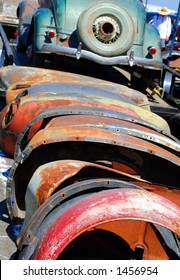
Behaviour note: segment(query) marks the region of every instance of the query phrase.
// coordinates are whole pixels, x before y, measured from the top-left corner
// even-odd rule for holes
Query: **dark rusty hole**
[[[29,93],[27,89],[25,89],[25,90],[21,92],[17,95],[16,100],[22,98],[20,97],[24,97],[28,95]],[[29,87],[30,87],[30,86],[29,85]]]
[[[18,109],[20,104],[20,99],[18,99],[14,101],[10,104],[6,114],[3,121],[3,125],[4,127],[8,126],[14,117],[17,112]]]
[[[28,95],[28,90],[25,90],[19,94],[19,97],[23,97]]]

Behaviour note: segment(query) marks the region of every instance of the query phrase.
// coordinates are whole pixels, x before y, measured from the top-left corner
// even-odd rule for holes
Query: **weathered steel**
[[[71,106],[75,105],[81,106],[103,108],[103,109],[117,111],[132,117],[144,119],[142,120],[149,122],[163,130],[169,133],[169,127],[166,121],[160,117],[149,111],[124,101],[120,101],[117,96],[112,96],[107,93],[107,99],[105,94],[101,91],[93,92],[89,91],[88,87],[82,92],[80,89],[80,95],[78,91],[66,94],[66,92],[51,92],[43,94],[28,95],[14,101],[10,104],[5,107],[1,112],[0,117],[0,134],[1,136],[0,141],[0,145],[5,152],[13,157],[16,141],[19,134],[27,123],[37,116],[42,110],[49,108],[60,106]],[[37,131],[41,124],[41,120],[38,124],[31,129],[32,135]]]
[[[96,193],[84,198],[79,201],[72,204],[62,212],[54,217],[49,226],[42,235],[34,253],[31,259],[57,259],[68,244],[74,240],[78,236],[84,232],[98,226],[99,225],[111,221],[124,220],[137,220],[146,221],[164,226],[173,232],[179,235],[180,233],[180,226],[178,218],[180,214],[180,209],[174,204],[160,196],[141,190],[123,189],[119,190],[115,189]],[[53,212],[50,217],[53,218]],[[67,217],[71,217],[70,221]],[[47,246],[47,244],[51,244],[51,246]]]
[[[174,141],[175,139],[170,140],[168,136],[171,136],[167,134],[162,135],[162,133],[154,131],[151,129],[141,125],[121,120],[108,119],[107,117],[103,117],[101,116],[97,118],[94,116],[88,116],[84,115],[84,116],[70,116],[53,118],[46,126],[46,128],[56,128],[65,126],[80,127],[95,128],[99,128],[103,129],[107,131],[109,130],[113,132],[120,132],[121,134],[125,134],[129,135],[146,140],[167,149],[168,150],[174,150],[172,151],[178,154],[176,155],[180,155],[180,143],[178,140]]]
[[[24,149],[32,137],[31,131],[31,127],[35,127],[33,126],[41,120],[41,125],[38,130],[44,128],[51,120],[51,119],[66,115],[73,116],[73,118],[77,118],[74,116],[78,116],[78,118],[83,118],[80,116],[92,116],[97,117],[93,119],[95,123],[100,122],[99,116],[100,116],[103,124],[106,119],[101,118],[103,117],[111,118],[113,123],[122,124],[121,130],[122,128],[128,134],[132,134],[136,133],[138,137],[142,137],[154,142],[163,144],[163,141],[168,149],[169,146],[178,152],[178,144],[176,145],[179,141],[171,135],[165,134],[158,128],[140,119],[128,116],[120,113],[102,109],[98,108],[88,107],[67,106],[62,107],[58,107],[51,109],[51,108],[43,111],[39,114],[24,127],[18,137],[16,142],[14,154],[14,158],[16,158],[20,152]],[[145,132],[142,136],[141,128]],[[132,130],[136,128],[136,132]],[[88,117],[88,122],[90,118]]]
[[[27,187],[25,198],[25,206],[26,208],[24,224],[26,225],[35,211],[37,210],[39,206],[43,204],[53,193],[62,188],[61,185],[63,185],[63,189],[70,178],[74,182],[76,182],[80,179],[82,182],[83,177],[87,178],[92,176],[98,178],[100,177],[105,178],[105,177],[112,178],[117,178],[121,179],[124,178],[127,180],[132,180],[145,183],[146,181],[144,180],[128,174],[99,164],[94,164],[94,163],[71,160],[62,160],[60,161],[50,162],[46,164],[41,166],[36,170],[31,179]]]
[[[65,187],[51,195],[33,214],[31,218],[27,222],[27,224],[23,223],[23,226],[17,240],[18,249],[22,249],[23,245],[31,245],[35,241],[35,237],[37,234],[39,228],[45,218],[50,212],[51,210],[56,208],[59,205],[64,203],[64,201],[68,200],[77,195],[81,195],[84,193],[93,193],[94,190],[99,191],[108,189],[121,188],[139,188],[135,185],[125,181],[112,179],[108,178],[107,179],[101,178],[95,178],[97,179],[86,180],[80,181],[71,185]],[[127,176],[127,178],[134,178],[128,174],[123,173],[122,176]],[[80,162],[83,164],[91,165],[91,163]],[[135,182],[140,182],[141,180],[135,178]],[[119,175],[122,173],[118,171]],[[145,183],[144,179],[142,183]],[[94,168],[96,165],[94,163]],[[101,166],[98,167],[101,169]],[[36,174],[33,175],[36,176]],[[37,172],[38,174],[38,169]]]
[[[150,183],[135,176],[119,171],[113,169],[108,167],[87,162],[68,160],[62,160],[60,161],[50,162],[46,164],[41,166],[36,170],[31,179],[27,187],[25,198],[25,204],[26,210],[25,215],[24,226],[29,221],[33,214],[38,208],[41,205],[56,191],[56,189],[60,190],[62,184],[64,188],[68,181],[72,176],[74,182],[78,181],[78,177],[82,181],[83,176],[87,178],[93,176],[97,178],[100,176],[103,178],[107,177],[110,178],[119,178],[120,180],[124,179],[133,181],[137,185],[141,185],[141,187],[146,188],[163,196],[175,202],[180,206],[180,203],[178,199],[178,195],[180,191],[176,190],[173,191],[164,187],[151,187]]]
[[[0,112],[0,144],[4,151],[15,159],[9,172],[7,183],[6,201],[12,223],[22,227],[16,241],[17,247],[18,259],[75,259],[84,257],[83,249],[88,252],[85,258],[122,259],[171,259],[180,258],[179,244],[180,226],[179,216],[180,212],[179,190],[180,172],[180,142],[170,134],[169,124],[160,117],[151,112],[147,97],[139,92],[121,85],[87,76],[76,74],[58,71],[25,67],[8,66],[0,69],[0,85],[6,95],[7,106]],[[31,58],[44,48],[49,51],[59,52],[64,55],[64,60],[73,55],[78,60],[83,57],[104,64],[124,63],[132,67],[129,74],[133,75],[135,70],[132,66],[137,63],[143,75],[143,64],[149,62],[147,67],[156,66],[162,67],[159,53],[153,57],[149,57],[146,44],[158,37],[147,24],[144,29],[141,23],[144,9],[140,2],[132,1],[133,5],[132,13],[125,14],[129,4],[121,0],[103,4],[111,12],[105,17],[98,13],[93,30],[90,19],[94,20],[97,11],[92,12],[95,7],[101,10],[101,4],[93,2],[89,10],[82,10],[89,1],[83,1],[80,6],[75,0],[70,7],[76,9],[71,22],[67,21],[64,27],[69,27],[79,19],[73,31],[77,29],[78,37],[83,43],[72,45],[74,38],[67,34],[68,42],[61,35],[62,30],[58,29],[64,16],[70,12],[64,10],[59,21],[58,8],[53,15],[47,1],[27,1],[20,2],[17,12],[19,18],[17,48],[21,53],[29,46],[28,52],[32,49]],[[105,49],[94,51],[86,40],[89,35],[95,32],[90,38],[103,45],[102,31],[106,34],[105,24],[114,28],[106,38],[107,41],[118,29],[118,25],[111,13],[118,5],[125,8],[118,21],[123,24],[121,34],[130,41],[122,40],[123,48],[130,49],[127,53],[118,47],[113,55]],[[46,32],[45,38],[37,29],[37,23],[41,22],[39,29],[46,30],[49,17],[52,28],[54,15],[57,19],[56,42],[49,47]],[[55,1],[61,10],[63,1]],[[34,13],[39,3],[40,7],[39,11]],[[103,71],[99,77],[106,78]],[[46,56],[48,60],[55,57]],[[132,88],[134,80],[130,79]],[[151,70],[157,73],[159,69]],[[29,38],[29,29],[32,33]],[[110,49],[116,46],[111,44]],[[130,32],[125,32],[126,27]]]
[[[35,170],[41,165],[55,160],[70,159],[79,159],[89,161],[96,161],[121,162],[132,168],[144,179],[161,184],[178,187],[180,178],[179,167],[180,166],[179,157],[173,149],[168,150],[164,147],[159,146],[155,143],[140,138],[132,135],[123,134],[119,128],[117,130],[110,126],[106,128],[92,124],[90,127],[82,124],[77,126],[73,126],[70,120],[69,125],[56,126],[54,127],[48,126],[36,133],[22,153],[18,157],[11,168],[7,184],[7,199],[9,206],[10,212],[16,212],[16,201],[19,208],[23,210],[25,209],[24,199],[27,186]],[[163,174],[158,169],[163,166]],[[12,216],[17,217],[17,212]],[[16,197],[14,198],[14,193],[16,193]],[[171,174],[171,178],[169,177],[169,173]]]
[[[102,88],[97,87],[97,85],[91,86],[84,85],[80,84],[73,84],[73,80],[72,83],[67,83],[69,84],[63,83],[51,83],[32,86],[24,90],[16,96],[14,100],[16,100],[22,97],[30,95],[35,95],[49,93],[60,94],[73,95],[78,94],[83,98],[86,94],[90,94],[96,96],[102,96],[108,98],[116,99],[122,101],[132,104],[142,106],[136,102],[140,101],[139,100],[135,102],[135,96],[134,99],[127,95],[122,92],[122,93],[114,91],[115,92],[107,90],[109,89]],[[137,91],[134,93],[138,95]]]
[[[35,241],[35,237],[41,224],[45,218],[50,212],[64,201],[68,200],[76,194],[80,195],[84,192],[88,193],[92,192],[96,189],[102,190],[114,188],[131,188],[131,189],[140,187],[164,197],[168,199],[176,204],[180,207],[179,194],[179,189],[173,188],[169,188],[162,186],[154,185],[150,182],[145,181],[137,177],[131,176],[127,174],[120,172],[113,171],[115,176],[115,174],[125,176],[127,180],[132,180],[131,183],[122,180],[121,176],[121,180],[107,179],[99,179],[87,180],[76,183],[60,190],[56,192],[41,204],[26,224],[24,221],[23,227],[17,240],[18,248],[21,249],[23,245],[30,245]],[[45,165],[39,168],[32,177],[31,182],[35,180],[35,184],[40,187],[41,182],[43,183],[43,176],[41,181],[37,180],[34,179],[41,174],[38,173],[44,168],[49,167]],[[79,164],[90,166],[93,164],[77,161]],[[58,183],[55,179],[55,182],[51,181],[51,183],[58,185]],[[62,161],[62,164],[67,162],[69,161]],[[98,166],[101,170],[101,166]],[[107,170],[113,170],[104,168]],[[49,166],[51,166],[52,162]],[[56,162],[53,163],[56,164]]]
[[[53,70],[45,69],[41,69],[29,67],[15,66],[17,67],[4,67],[0,69],[0,81],[3,86],[6,90],[6,100],[7,104],[11,103],[19,93],[21,93],[24,89],[28,89],[29,93],[33,92],[34,88],[30,89],[30,87],[37,85],[41,86],[40,89],[46,90],[46,86],[50,83],[57,83],[79,85],[93,87],[115,93],[130,99],[131,100],[141,107],[149,109],[149,104],[148,100],[146,96],[140,92],[119,84],[106,81],[72,73]]]
[[[54,143],[64,141],[66,138],[66,141],[82,141],[92,141],[104,143],[108,143],[114,145],[118,144],[124,146],[131,148],[135,148],[142,151],[146,151],[147,153],[152,154],[159,157],[164,156],[164,159],[170,160],[171,157],[171,162],[179,165],[178,160],[178,156],[172,154],[172,158],[170,152],[166,150],[167,144],[164,148],[154,143],[150,143],[148,137],[143,137],[141,138],[134,134],[130,133],[125,134],[121,131],[120,127],[116,129],[112,126],[107,127],[93,125],[93,124],[89,127],[85,123],[79,126],[75,125],[74,127],[72,123],[68,125],[61,126],[59,125],[54,127],[48,124],[43,130],[38,131],[30,141],[29,144],[29,149],[33,150],[32,149],[37,147],[43,143],[48,145],[50,143]],[[175,144],[175,145],[179,151],[178,145]]]
[[[22,259],[30,259],[42,234],[46,231],[48,225],[51,223],[55,216],[55,214],[49,216],[49,213],[59,205],[61,209],[58,209],[58,215],[62,211],[64,202],[71,200],[74,196],[78,196],[82,197],[83,193],[91,193],[108,189],[121,188],[139,189],[139,185],[144,188],[160,195],[175,203],[179,206],[179,189],[171,189],[146,182],[140,182],[137,176],[133,184],[124,181],[107,178],[108,179],[94,179],[82,181],[66,187],[54,194],[41,205],[34,213],[27,224],[24,223],[17,241],[18,248],[21,252],[19,258]],[[126,224],[117,221],[116,223],[113,222],[107,223],[103,226],[99,227],[109,231],[109,230],[119,235],[132,244],[131,247],[134,248],[138,245],[142,246],[145,250],[143,258],[154,259],[168,259],[168,254],[171,259],[171,252],[176,251],[179,256],[179,252],[175,245],[173,245],[171,234],[170,232],[166,232],[165,228],[159,229],[166,245],[171,247],[169,253],[165,254],[162,249],[162,246],[159,242],[156,236],[148,226],[142,228],[140,223],[130,221]],[[99,241],[96,245],[97,246],[102,243],[101,235]],[[72,258],[73,250],[68,257]],[[133,236],[130,230],[131,226],[133,229]],[[123,252],[123,260],[125,257],[125,252]],[[77,250],[80,251],[80,243]],[[127,173],[127,178],[131,179]],[[127,227],[129,230],[124,231]],[[79,258],[76,254],[75,258]],[[113,244],[110,245],[113,249]],[[24,250],[21,249],[25,246]],[[156,229],[157,225],[155,225]]]

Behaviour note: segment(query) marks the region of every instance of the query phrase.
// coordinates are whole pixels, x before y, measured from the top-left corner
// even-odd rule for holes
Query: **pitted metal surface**
[[[60,71],[22,66],[9,66],[0,68],[0,85],[7,104],[0,113],[0,146],[9,156],[14,158],[2,184],[6,189],[6,202],[13,229],[18,228],[16,243],[17,247],[16,259],[81,259],[85,258],[102,259],[146,259],[172,259],[180,257],[179,245],[180,227],[179,219],[180,211],[179,195],[180,191],[180,141],[170,134],[170,127],[166,121],[150,111],[149,101],[145,95],[130,88],[129,80],[125,86],[118,83],[109,82],[103,71],[99,77],[82,71],[83,75]],[[123,1],[112,1],[111,5],[107,2],[102,5],[110,10],[106,14],[99,3],[93,2],[89,10],[81,10],[85,0],[75,16],[78,20],[77,33],[82,42],[72,47],[70,34],[63,36],[59,32],[54,42],[60,45],[42,44],[40,50],[50,52],[67,57],[73,57],[79,62],[86,59],[98,65],[97,72],[101,69],[100,65],[107,66],[122,64],[127,66],[140,65],[146,68],[158,66],[158,72],[162,65],[161,61],[137,56],[137,47],[149,40],[148,36],[152,32],[147,25],[146,40],[142,39],[143,30],[140,16],[136,18],[136,13],[143,14],[143,7],[132,0],[134,10],[130,13]],[[13,46],[13,54],[22,47],[27,48],[26,32],[30,26],[33,13],[38,5],[37,0],[21,3],[21,7],[17,12],[20,19],[17,46]],[[46,10],[50,2],[41,1]],[[90,45],[91,41],[96,43],[98,50]],[[72,5],[79,7],[75,0]],[[54,28],[55,32],[61,30]]]

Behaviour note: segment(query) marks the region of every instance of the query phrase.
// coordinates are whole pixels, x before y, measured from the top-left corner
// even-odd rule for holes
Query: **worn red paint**
[[[41,239],[37,246],[32,259],[36,260],[41,259],[57,259],[67,245],[80,234],[89,229],[100,224],[110,221],[125,219],[147,221],[164,226],[176,234],[180,234],[180,223],[179,219],[180,211],[179,207],[163,197],[141,190],[129,190],[124,189],[120,190],[110,190],[98,193],[97,193],[79,201],[71,206],[56,219],[52,223],[41,238]]]

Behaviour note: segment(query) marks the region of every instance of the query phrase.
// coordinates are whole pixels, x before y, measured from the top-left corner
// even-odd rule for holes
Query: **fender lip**
[[[41,128],[45,126],[42,124],[48,122],[52,119],[67,115],[71,116],[71,115],[75,116],[79,115],[81,117],[83,114],[85,117],[90,116],[106,117],[107,118],[114,119],[114,121],[119,120],[119,124],[122,121],[127,121],[127,127],[129,122],[133,123],[132,124],[132,130],[134,125],[140,125],[149,141],[154,141],[154,142],[163,144],[163,137],[166,145],[175,151],[180,152],[179,142],[176,138],[169,134],[162,131],[155,126],[139,118],[129,116],[122,113],[113,111],[111,110],[107,110],[99,108],[83,106],[63,106],[63,108],[59,107],[50,108],[42,111],[28,123],[27,123],[19,134],[15,145],[14,152],[14,158],[16,159],[19,154],[20,154],[27,145],[30,140],[29,136],[29,132],[32,126],[39,122],[37,121],[42,121]],[[154,134],[154,139],[149,135],[145,133],[145,130],[150,131],[151,128],[151,134]],[[137,134],[138,136],[138,130]]]
[[[137,189],[112,189],[114,190],[102,191],[103,192],[93,194],[81,200],[74,204],[65,211],[54,221],[49,226],[41,238],[36,247],[35,253],[32,257],[33,260],[43,260],[57,259],[66,246],[79,235],[89,229],[105,222],[126,219],[147,221],[164,227],[179,235],[180,233],[180,220],[179,222],[180,209],[178,206],[166,199],[156,194]]]
[[[117,161],[115,154],[108,153],[108,147],[112,147],[112,150],[118,149],[119,154],[125,150],[133,151],[138,159],[143,158],[143,165],[141,165],[141,159],[130,164],[134,169],[139,171],[143,179],[161,184],[179,187],[179,157],[162,147],[143,139],[113,131],[111,127],[107,130],[102,128],[81,126],[68,126],[56,127],[45,127],[45,129],[38,131],[28,144],[21,154],[17,157],[10,171],[7,182],[7,188],[6,197],[9,204],[11,204],[11,198],[12,188],[18,188],[18,192],[16,198],[20,207],[24,210],[24,204],[22,198],[24,194],[25,190],[24,186],[27,185],[32,175],[35,170],[29,165],[38,167],[40,165],[49,162],[48,153],[51,153],[51,157],[56,158],[56,149],[50,151],[51,147],[58,145],[60,151],[62,149],[64,154],[57,155],[59,160],[66,155],[68,158],[68,154],[71,150],[71,159],[82,158],[81,152],[81,147],[89,145],[88,148],[94,151],[98,150],[98,154],[94,153],[86,152],[86,161],[92,160],[92,156],[94,156],[94,160],[100,160],[104,159],[104,147],[107,147],[106,160]],[[160,174],[156,167],[163,163],[165,174]],[[128,161],[132,158],[131,153],[126,160],[128,166]],[[46,157],[41,153],[45,148],[46,152]],[[76,147],[72,154],[73,143],[75,143]],[[145,168],[145,166],[151,166],[151,170]],[[168,176],[169,172],[171,172],[171,178]],[[19,178],[17,174],[21,174]]]

